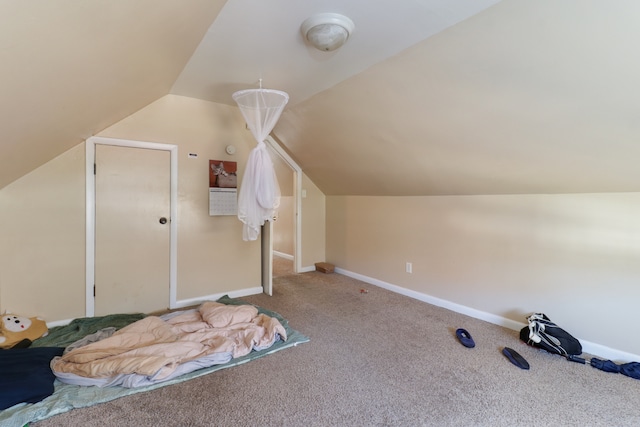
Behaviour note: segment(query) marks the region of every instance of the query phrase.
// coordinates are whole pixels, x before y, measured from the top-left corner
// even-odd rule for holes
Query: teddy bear
[[[48,334],[48,328],[46,322],[42,319],[38,317],[26,318],[28,317],[17,316],[13,314],[4,314],[0,320],[0,349],[11,348],[15,346],[28,346],[35,340]]]

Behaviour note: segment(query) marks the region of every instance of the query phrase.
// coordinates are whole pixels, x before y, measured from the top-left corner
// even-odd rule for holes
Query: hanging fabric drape
[[[281,91],[259,88],[261,89],[249,89],[236,92],[231,96],[238,105],[249,128],[258,144],[250,153],[239,192],[238,201],[238,218],[243,224],[243,237],[244,241],[256,240],[260,233],[260,228],[264,222],[273,218],[280,203],[280,190],[272,161],[264,141],[275,126],[289,98],[287,93]]]

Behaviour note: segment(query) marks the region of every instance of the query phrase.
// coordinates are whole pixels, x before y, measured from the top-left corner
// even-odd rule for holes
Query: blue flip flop
[[[514,350],[505,346],[501,352],[515,365],[522,369],[528,370],[530,367],[529,363],[518,353]]]
[[[462,344],[463,345],[468,348],[472,348],[475,347],[475,343],[472,337],[471,336],[465,329],[460,328],[456,330],[456,335],[458,339]]]

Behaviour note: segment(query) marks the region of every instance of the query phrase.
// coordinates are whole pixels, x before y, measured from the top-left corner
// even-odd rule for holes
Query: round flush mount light
[[[322,13],[313,16],[305,20],[301,26],[302,35],[308,42],[316,48],[323,51],[332,51],[337,49],[345,43],[353,31],[355,26],[352,20],[342,15],[334,13]]]

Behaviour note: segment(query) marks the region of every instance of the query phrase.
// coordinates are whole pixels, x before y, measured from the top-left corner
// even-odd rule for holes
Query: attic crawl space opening
[[[232,97],[239,107],[248,127],[258,144],[251,152],[248,159],[238,197],[238,218],[243,224],[243,237],[244,241],[257,240],[260,233],[260,229],[264,222],[273,219],[276,211],[280,204],[280,190],[273,164],[264,141],[275,126],[289,98],[288,94],[281,91],[263,88],[260,83],[260,88],[243,90],[234,93]]]

